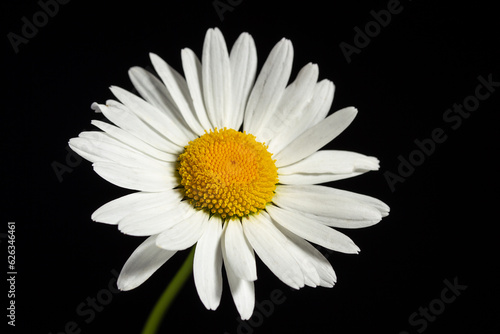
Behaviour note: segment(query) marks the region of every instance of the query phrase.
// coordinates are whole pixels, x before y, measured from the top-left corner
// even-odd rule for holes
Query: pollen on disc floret
[[[272,200],[278,179],[277,169],[271,153],[267,151],[267,146],[262,143],[256,141],[256,137],[247,133],[225,128],[220,130],[211,130],[188,144],[178,160],[178,169],[185,194],[195,208],[204,209],[225,219],[243,217],[263,209]]]

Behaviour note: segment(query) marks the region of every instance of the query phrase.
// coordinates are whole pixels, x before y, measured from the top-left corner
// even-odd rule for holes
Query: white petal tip
[[[117,281],[117,286],[120,291],[128,291],[132,290],[138,286],[139,285],[132,284],[132,282],[124,280],[120,277],[119,277]]]
[[[347,116],[343,116],[350,119],[349,124],[355,118],[358,112],[358,110],[356,107],[350,106],[351,107],[346,107],[335,112],[333,113],[339,113],[349,115]]]
[[[175,251],[184,250],[191,247],[192,246],[188,247],[181,249],[180,249],[177,247],[170,247],[168,243],[161,239],[161,234],[157,237],[156,242],[156,246],[159,248],[170,251]]]
[[[220,301],[208,301],[206,302],[202,301],[207,310],[215,311],[218,307],[220,303]]]
[[[92,214],[91,216],[91,220],[94,222],[104,224],[113,225],[117,225],[118,223],[119,222],[110,221],[104,217],[103,218],[100,214],[96,215]]]
[[[241,37],[246,38],[252,38],[252,36],[247,32],[242,32],[240,35]]]
[[[151,52],[149,54],[150,59],[153,64],[153,66],[156,62],[160,61],[163,61],[163,59],[156,54]]]
[[[380,213],[381,216],[379,220],[376,222],[374,223],[378,223],[381,219],[382,218],[388,216],[390,212],[390,208],[388,205],[381,201],[379,201],[378,206],[377,204],[376,208]]]
[[[249,314],[240,314],[241,320],[245,321],[250,319],[253,314],[253,309],[250,313],[249,311]]]
[[[380,166],[380,162],[377,158],[369,156],[365,157],[354,163],[354,168],[353,172],[356,171],[362,172],[365,171],[375,171],[379,170]]]
[[[144,69],[138,66],[134,66],[129,69],[128,72],[129,77],[135,77],[143,73]]]
[[[359,254],[361,250],[356,244],[352,243],[352,245],[351,245],[345,249],[344,253],[349,254]]]
[[[103,111],[101,111],[98,103],[94,102],[91,105],[91,109],[95,111],[96,113],[100,113]]]

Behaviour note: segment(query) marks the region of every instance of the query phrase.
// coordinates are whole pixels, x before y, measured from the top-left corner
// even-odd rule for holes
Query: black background
[[[128,192],[97,177],[88,161],[78,161],[67,149],[67,141],[82,131],[91,129],[90,120],[102,117],[92,112],[89,104],[113,97],[107,88],[113,84],[132,90],[126,71],[132,66],[150,67],[148,52],[155,52],[181,72],[180,50],[187,46],[200,55],[206,29],[219,26],[230,46],[242,31],[250,32],[256,42],[260,67],[274,44],[284,36],[292,40],[295,52],[293,76],[308,62],[318,63],[321,79],[328,78],[337,85],[332,111],[354,104],[359,110],[356,121],[327,148],[351,150],[380,158],[381,170],[331,185],[380,198],[391,206],[391,215],[372,228],[345,231],[361,248],[360,255],[331,254],[329,258],[339,277],[334,289],[316,288],[291,291],[259,262],[256,301],[264,304],[277,288],[285,301],[255,315],[244,328],[240,323],[226,283],[219,310],[207,311],[199,300],[192,279],[188,281],[162,325],[160,333],[403,333],[499,333],[497,219],[493,214],[498,206],[497,178],[499,87],[455,129],[442,118],[447,109],[475,95],[479,75],[500,82],[497,9],[480,2],[446,4],[423,0],[401,1],[400,12],[348,61],[338,45],[343,42],[354,46],[355,27],[362,29],[374,19],[370,12],[386,9],[389,1],[303,2],[219,1],[233,6],[220,17],[212,2],[120,2],[72,1],[60,5],[56,13],[39,24],[38,31],[15,51],[8,37],[10,32],[22,36],[23,16],[30,22],[43,8],[37,1],[2,1],[4,48],[2,135],[2,202],[1,219],[3,271],[7,273],[7,222],[16,221],[16,333],[64,333],[66,326],[75,326],[75,333],[139,333],[153,305],[187,254],[178,254],[141,286],[130,292],[113,293],[114,271],[118,271],[142,239],[123,235],[114,227],[91,222],[90,213],[106,202]],[[447,140],[436,144],[433,152],[392,190],[384,176],[388,171],[398,174],[399,156],[407,158],[418,149],[414,141],[428,139],[436,127],[444,130]],[[446,280],[468,287],[450,304],[439,304]],[[428,306],[446,306],[430,321],[409,322],[410,315]],[[99,297],[105,303],[98,311],[91,311],[88,300]],[[54,166],[66,165],[72,171],[57,175]],[[2,295],[4,314],[8,302],[6,285]]]

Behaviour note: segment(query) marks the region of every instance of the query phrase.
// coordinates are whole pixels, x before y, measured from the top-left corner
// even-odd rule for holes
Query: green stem
[[[185,283],[187,279],[192,273],[194,253],[195,251],[195,246],[193,246],[188,256],[159,299],[151,312],[141,334],[156,334],[164,316],[170,307],[173,301]]]

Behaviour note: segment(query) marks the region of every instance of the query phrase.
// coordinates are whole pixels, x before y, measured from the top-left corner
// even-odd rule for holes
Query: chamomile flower
[[[115,225],[125,234],[147,238],[131,255],[120,273],[118,285],[121,290],[134,289],[145,281],[177,252],[196,246],[193,264],[194,282],[201,301],[209,309],[215,310],[220,303],[224,269],[234,301],[242,319],[250,319],[255,305],[254,282],[257,278],[256,261],[257,257],[283,282],[293,288],[334,286],[337,277],[330,263],[312,244],[343,253],[358,253],[359,249],[351,239],[334,228],[359,228],[374,225],[389,213],[389,207],[375,198],[319,184],[355,176],[378,168],[378,159],[357,153],[337,150],[319,150],[349,126],[358,111],[351,106],[328,115],[334,95],[334,84],[328,80],[318,81],[318,66],[310,63],[304,66],[290,83],[293,52],[291,41],[283,39],[274,46],[257,76],[257,56],[254,41],[248,33],[241,34],[229,52],[222,34],[218,29],[209,29],[206,35],[200,60],[190,48],[181,50],[183,76],[155,54],[151,54],[151,60],[158,77],[139,67],[130,68],[129,76],[140,97],[114,85],[111,90],[116,98],[103,104],[93,103],[92,108],[102,113],[110,122],[91,121],[101,131],[85,131],[69,142],[72,149],[91,162],[96,173],[111,183],[135,192],[109,202],[94,212],[91,218],[98,222]]]

